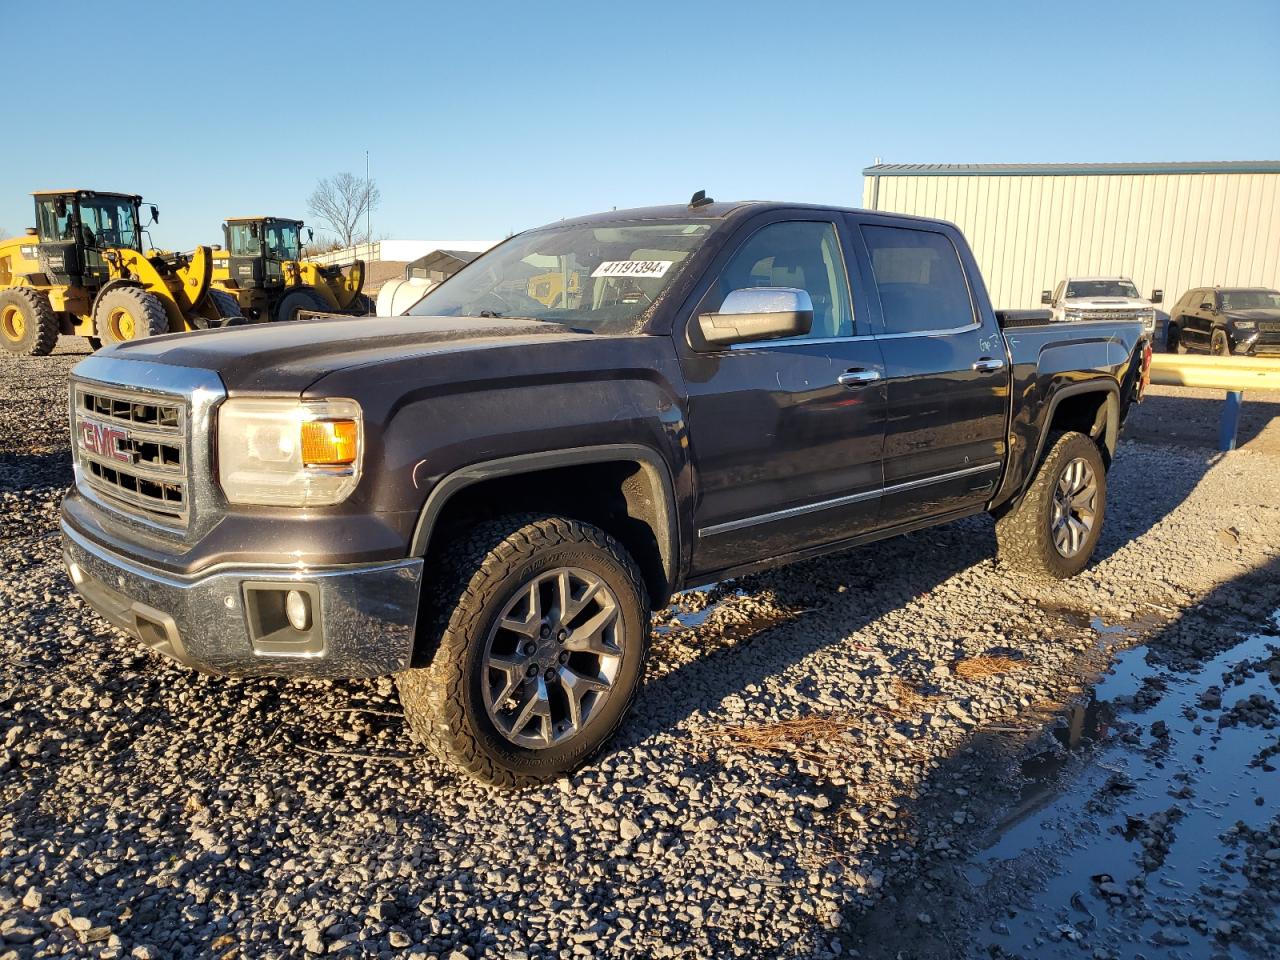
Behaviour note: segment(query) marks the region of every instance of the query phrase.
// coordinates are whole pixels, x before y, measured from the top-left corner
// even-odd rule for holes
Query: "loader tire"
[[[358,295],[348,307],[346,312],[355,316],[373,316],[376,312],[376,305],[374,300],[363,293]]]
[[[209,326],[214,327],[222,327],[242,325],[247,322],[235,297],[225,291],[211,288],[207,294],[218,318],[210,321]]]
[[[650,617],[645,582],[633,558],[620,543],[601,528],[562,516],[520,513],[496,518],[460,533],[432,564],[433,572],[423,596],[422,630],[430,661],[395,675],[399,697],[413,738],[440,758],[483,782],[506,787],[529,786],[557,778],[586,762],[602,748],[621,724],[640,686],[649,641]],[[579,689],[579,684],[594,686],[572,708],[565,692]],[[531,709],[536,699],[546,707],[545,713]],[[565,596],[577,605],[570,611]]]
[[[293,321],[299,319],[299,314],[305,311],[323,313],[331,311],[328,303],[317,293],[309,287],[302,287],[291,291],[284,296],[277,306],[274,319],[278,321]]]
[[[104,346],[109,347],[125,342],[168,333],[168,318],[162,303],[154,294],[137,287],[118,287],[106,291],[99,298],[94,308],[94,323],[98,338]]]
[[[0,291],[0,342],[8,352],[18,355],[34,356],[48,355],[56,344],[59,332],[58,320],[45,294],[38,290],[22,287],[16,287]]]
[[[1051,434],[1046,443],[1047,450],[1023,498],[995,522],[999,561],[1012,568],[1039,579],[1067,579],[1076,575],[1087,565],[1099,539],[1105,515],[1107,479],[1105,463],[1097,443],[1083,433],[1068,431]]]

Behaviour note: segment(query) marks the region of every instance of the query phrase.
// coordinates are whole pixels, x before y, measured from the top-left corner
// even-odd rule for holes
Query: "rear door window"
[[[933,231],[866,224],[861,231],[868,249],[873,274],[881,305],[885,335],[903,335],[955,330],[975,324],[974,309],[958,252],[948,236]]]

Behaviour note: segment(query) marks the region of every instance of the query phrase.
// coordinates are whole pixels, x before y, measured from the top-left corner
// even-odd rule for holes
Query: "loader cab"
[[[262,217],[229,219],[224,226],[225,244],[229,258],[229,275],[239,286],[251,289],[275,289],[285,286],[283,263],[301,260],[301,235],[304,227],[301,221],[280,218]]]
[[[141,196],[83,190],[45,192],[35,194],[36,232],[39,240],[38,255],[41,268],[52,285],[99,286],[107,282],[109,271],[103,257],[105,251],[113,249],[142,250],[140,212],[142,200]]]

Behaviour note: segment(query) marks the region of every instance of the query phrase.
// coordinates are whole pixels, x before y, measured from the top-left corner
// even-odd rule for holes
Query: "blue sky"
[[[17,81],[0,168],[0,229],[12,235],[31,223],[31,190],[71,185],[140,192],[163,209],[153,240],[170,249],[218,241],[224,215],[267,213],[305,217],[305,200],[318,178],[347,169],[363,175],[367,148],[384,200],[372,219],[375,235],[445,239],[490,238],[577,213],[685,199],[699,187],[718,199],[766,198],[859,204],[862,168],[878,157],[895,162],[986,162],[1280,159],[1280,5],[1276,0],[1142,3],[928,2],[684,2],[580,3],[274,2],[164,3],[141,0],[125,6],[83,2],[5,5],[7,75]]]

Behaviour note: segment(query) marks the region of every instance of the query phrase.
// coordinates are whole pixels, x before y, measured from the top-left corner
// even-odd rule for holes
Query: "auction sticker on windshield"
[[[592,278],[621,276],[630,277],[662,277],[674,261],[660,260],[627,260],[623,261],[604,261],[591,274]]]

